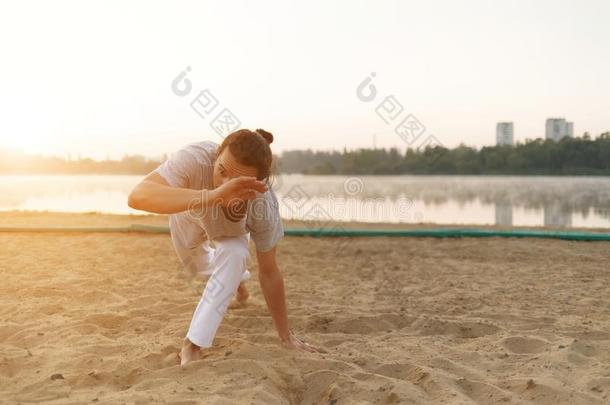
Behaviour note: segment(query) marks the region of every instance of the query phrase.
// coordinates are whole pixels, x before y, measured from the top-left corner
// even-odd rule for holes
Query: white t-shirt
[[[262,252],[271,250],[284,235],[283,227],[280,215],[278,202],[274,192],[270,189],[264,193],[257,193],[256,198],[248,202],[247,214],[241,221],[233,222],[226,218],[223,211],[218,207],[197,212],[189,211],[189,216],[193,225],[201,227],[201,232],[207,234],[207,239],[212,240],[224,237],[234,237],[250,232],[257,250]],[[213,188],[213,168],[217,149],[219,145],[211,141],[205,141],[190,144],[175,152],[155,170],[158,174],[162,176],[170,186],[200,190]],[[198,235],[198,240],[203,235]]]

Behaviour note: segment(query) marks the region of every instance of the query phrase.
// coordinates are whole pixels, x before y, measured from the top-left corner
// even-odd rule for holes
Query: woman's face
[[[215,189],[235,177],[246,176],[256,177],[258,172],[257,168],[244,165],[238,162],[231,153],[229,148],[225,148],[221,154],[216,160],[214,164],[213,177],[213,185]],[[240,220],[246,213],[247,204],[245,202],[234,201],[222,209],[229,220],[236,221]]]
[[[225,148],[221,154],[216,160],[214,164],[213,177],[213,186],[216,188],[235,177],[246,176],[256,177],[258,172],[257,168],[239,163],[230,152],[229,148]]]

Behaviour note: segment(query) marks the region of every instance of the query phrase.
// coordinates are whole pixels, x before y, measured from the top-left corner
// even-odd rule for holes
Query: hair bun
[[[255,132],[262,136],[270,145],[273,142],[274,138],[273,134],[269,132],[259,128],[260,129],[256,129]]]

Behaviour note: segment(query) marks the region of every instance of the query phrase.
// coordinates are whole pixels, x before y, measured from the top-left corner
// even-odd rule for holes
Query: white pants
[[[185,213],[171,214],[169,219],[171,234],[173,245],[178,256],[183,265],[193,274],[197,274],[206,278],[210,276],[214,270],[212,264],[216,249],[210,246],[210,242],[207,238],[205,233],[198,223],[197,223]],[[247,281],[250,277],[250,273],[247,269],[242,276],[242,281]],[[239,237],[247,236],[249,242],[250,233],[248,233]]]
[[[240,283],[248,280],[252,276],[246,267],[249,254],[248,245],[251,234],[247,233],[236,236],[216,239],[210,243],[200,223],[187,214],[188,212],[169,215],[172,242],[182,264],[191,272],[207,278],[207,283],[199,303],[193,315],[187,336],[191,342],[201,347],[210,347],[228,306]]]
[[[208,267],[203,274],[211,274],[198,304],[193,315],[187,336],[190,341],[198,346],[206,348],[211,346],[216,333],[230,302],[241,282],[250,278],[250,273],[246,268],[249,255],[248,244],[250,234],[240,236],[220,239],[214,241],[216,248],[209,251],[210,259]]]

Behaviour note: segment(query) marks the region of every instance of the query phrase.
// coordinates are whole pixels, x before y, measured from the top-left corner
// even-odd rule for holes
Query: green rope
[[[579,241],[610,241],[610,233],[604,233],[573,231],[520,230],[494,230],[459,228],[412,229],[408,230],[400,229],[335,229],[291,228],[284,231],[286,236],[335,237],[428,237],[441,238],[482,237],[531,238],[557,239]],[[168,234],[170,229],[166,226],[157,226],[133,224],[126,227],[0,227],[0,232],[77,232],[127,233],[131,232],[161,234]]]

